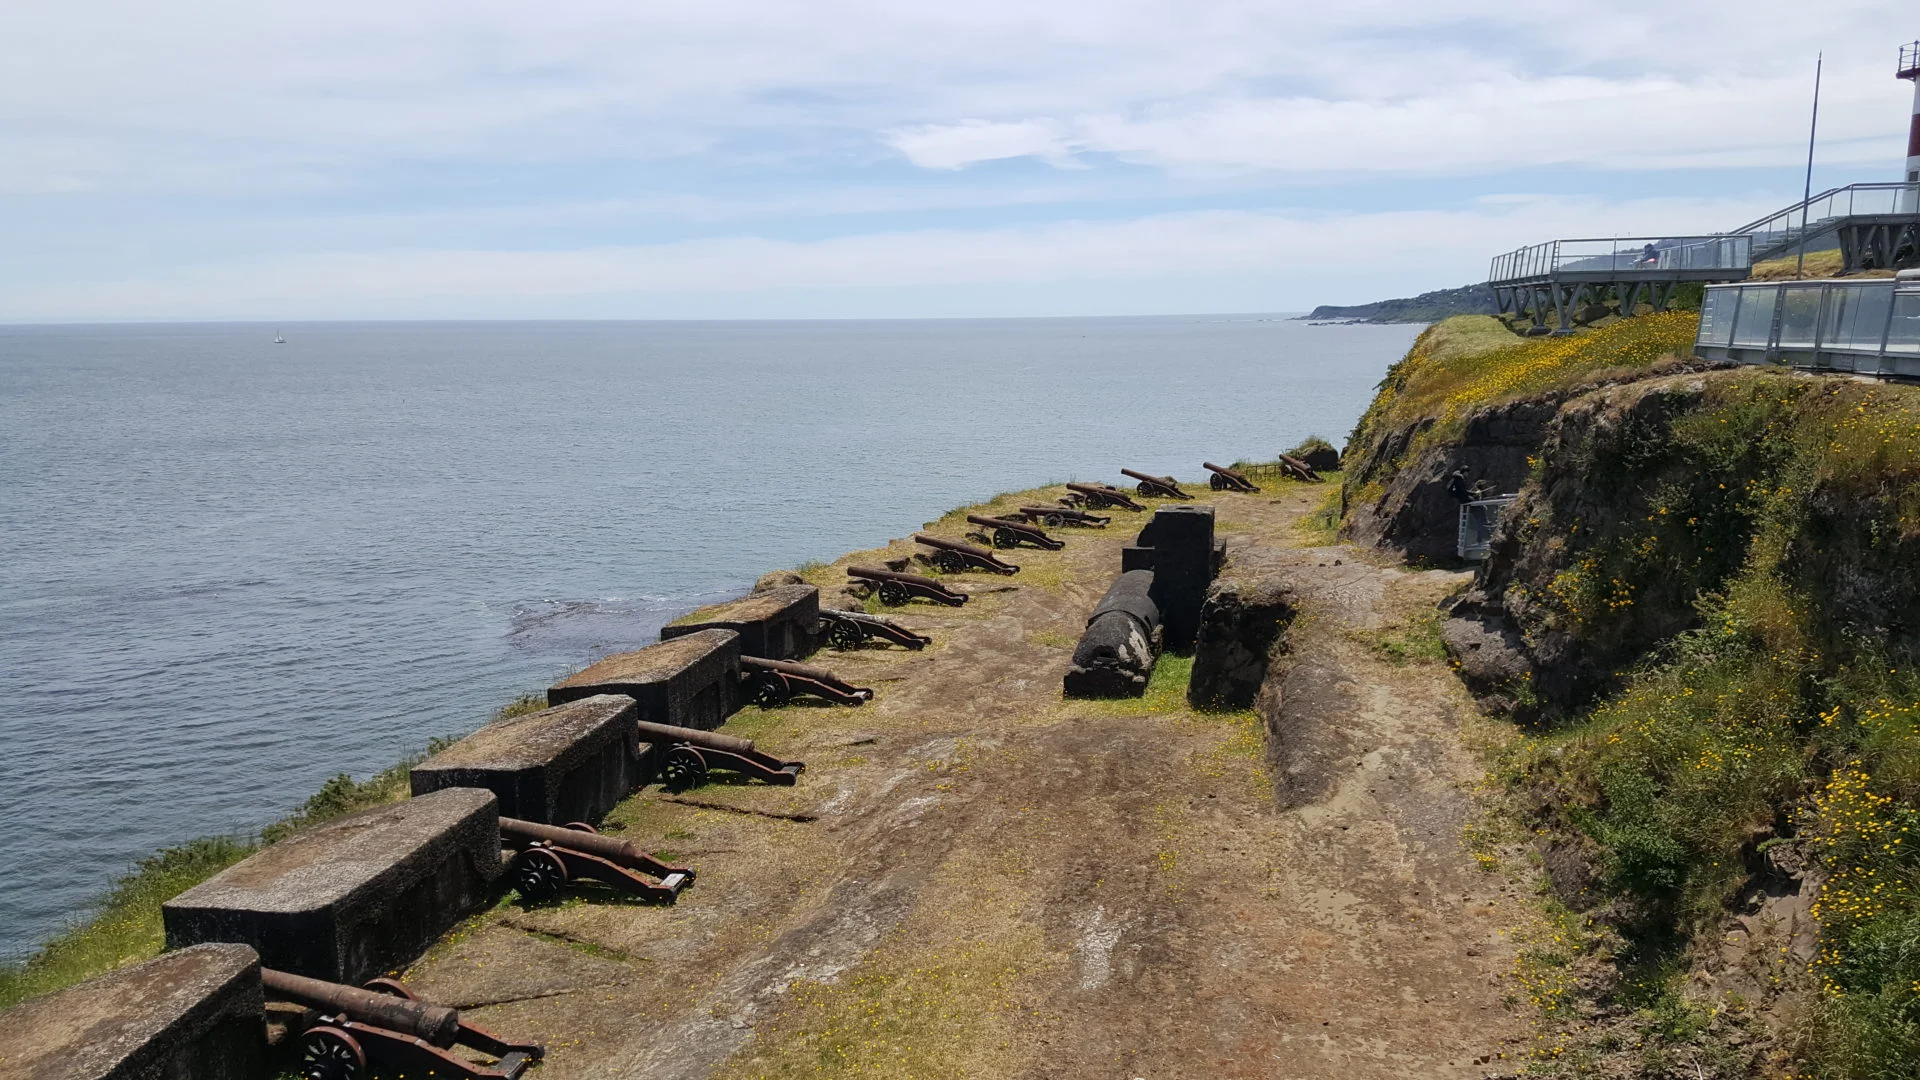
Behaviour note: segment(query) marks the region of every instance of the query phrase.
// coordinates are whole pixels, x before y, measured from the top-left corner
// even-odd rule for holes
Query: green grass
[[[1440,613],[1437,609],[1420,613],[1412,619],[1371,630],[1352,630],[1352,636],[1363,643],[1379,658],[1396,666],[1447,662],[1448,655],[1440,634]]]

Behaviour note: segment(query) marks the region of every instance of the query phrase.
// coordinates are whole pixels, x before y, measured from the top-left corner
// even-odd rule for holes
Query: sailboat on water
[[[285,344],[286,340],[283,335],[276,331],[276,336],[273,341],[274,344]]]

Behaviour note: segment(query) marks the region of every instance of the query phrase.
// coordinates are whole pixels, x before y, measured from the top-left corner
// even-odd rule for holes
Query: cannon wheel
[[[307,1031],[302,1040],[301,1076],[307,1080],[364,1080],[368,1075],[368,1064],[365,1051],[349,1032],[330,1026],[317,1026]]]
[[[792,694],[784,679],[776,673],[766,672],[761,675],[757,681],[754,700],[763,709],[777,708],[787,703],[791,699]]]
[[[1002,528],[996,528],[992,535],[992,540],[995,547],[1006,549],[1016,547],[1021,543],[1022,535],[1014,530]]]
[[[848,620],[836,620],[828,632],[828,642],[831,647],[843,651],[857,648],[865,642],[866,634],[859,625]]]
[[[1224,491],[1228,489],[1230,485],[1226,477],[1216,473],[1209,476],[1209,485],[1213,491]]]
[[[669,791],[680,792],[703,784],[707,778],[708,767],[703,755],[693,746],[686,744],[678,744],[667,750],[660,772],[661,782]]]
[[[1158,490],[1158,486],[1143,481],[1136,484],[1136,490],[1138,494],[1147,497],[1154,497]]]
[[[1056,528],[1062,527],[1066,521],[1063,515],[1056,513],[1045,514],[1042,520],[1046,526]]]
[[[557,896],[567,885],[569,878],[564,862],[559,856],[543,848],[533,847],[522,851],[513,861],[512,870],[515,887],[524,900],[541,901]]]
[[[884,581],[879,584],[878,595],[882,603],[889,606],[901,606],[908,602],[910,595],[905,587],[899,583],[890,581]]]
[[[418,1000],[411,990],[395,979],[380,977],[369,980],[362,984],[362,989],[398,997],[410,1000]]]
[[[966,560],[956,552],[945,551],[936,552],[932,560],[935,567],[945,573],[960,573],[966,569]]]

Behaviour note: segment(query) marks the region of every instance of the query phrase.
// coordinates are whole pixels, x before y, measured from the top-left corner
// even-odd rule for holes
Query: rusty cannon
[[[1076,499],[1092,510],[1111,508],[1123,509],[1136,512],[1144,512],[1147,508],[1135,502],[1122,490],[1103,484],[1071,482],[1064,486],[1071,492],[1067,499]]]
[[[1058,550],[1064,548],[1064,542],[1050,537],[1041,529],[1025,521],[1006,518],[969,514],[965,520],[988,530],[993,545],[1002,548],[1011,548],[1024,544],[1048,550]]]
[[[680,792],[705,783],[711,770],[726,769],[778,786],[793,786],[804,767],[803,762],[783,760],[757,750],[751,740],[701,730],[640,721],[637,726],[641,739],[651,744],[662,756],[657,768],[657,778],[669,791]]]
[[[1212,474],[1209,478],[1209,485],[1213,491],[1231,491],[1247,493],[1258,493],[1262,490],[1243,474],[1230,468],[1218,466],[1210,462],[1203,462],[1203,467]]]
[[[514,885],[524,899],[537,902],[557,896],[574,880],[591,879],[643,899],[671,904],[693,882],[696,873],[690,868],[667,864],[628,842],[601,835],[589,825],[577,822],[556,826],[504,817],[499,819],[502,842],[518,851],[509,870]],[[640,875],[644,874],[659,879],[657,884]]]
[[[867,582],[874,587],[882,603],[891,606],[902,606],[915,597],[954,607],[964,606],[968,599],[967,595],[951,589],[935,579],[921,575],[866,567],[847,567],[847,576]]]
[[[834,649],[844,651],[862,647],[869,639],[880,639],[917,652],[932,643],[932,638],[912,631],[889,619],[861,612],[822,608],[815,630],[815,637]]]
[[[305,1080],[368,1080],[373,1077],[435,1076],[457,1080],[515,1080],[545,1054],[538,1044],[512,1042],[462,1019],[457,1009],[419,1001],[405,986],[391,979],[375,979],[362,989],[262,967],[261,979],[266,997],[314,1009],[320,1016],[301,1034],[299,1075]],[[450,1052],[456,1045],[495,1058],[493,1065],[482,1065]]]
[[[1148,497],[1162,497],[1183,500],[1191,500],[1195,497],[1183,491],[1172,477],[1157,476],[1123,468],[1119,472],[1138,481],[1136,488],[1140,495]]]
[[[1282,453],[1277,459],[1283,471],[1296,478],[1305,481],[1315,483],[1322,482],[1323,478],[1309,465],[1304,461]]]
[[[1053,528],[1068,526],[1083,528],[1104,528],[1112,521],[1111,517],[1093,514],[1076,508],[1066,507],[1020,506],[1017,511],[1021,518],[1031,523]]]
[[[957,573],[970,569],[978,569],[1005,575],[1018,574],[1020,567],[1003,561],[990,550],[965,543],[916,532],[912,537],[915,542],[935,549],[933,554],[920,556],[942,572]]]
[[[874,697],[872,689],[856,687],[839,679],[826,669],[797,663],[741,656],[741,681],[750,686],[752,699],[763,708],[774,708],[786,704],[799,694],[808,694],[845,706],[860,706]]]

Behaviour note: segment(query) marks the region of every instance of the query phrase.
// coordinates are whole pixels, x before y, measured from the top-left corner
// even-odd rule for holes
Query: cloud
[[[677,298],[700,297],[699,311],[749,315],[764,309],[766,297],[786,291],[838,290],[841,297],[824,315],[950,314],[890,311],[887,293],[907,286],[956,287],[995,283],[1080,292],[1087,282],[1158,282],[1221,274],[1278,274],[1297,279],[1299,291],[1256,307],[1283,311],[1329,300],[1307,291],[1342,280],[1385,293],[1408,282],[1454,284],[1482,277],[1488,255],[1546,236],[1596,234],[1607,224],[1631,219],[1653,233],[1693,231],[1706,221],[1730,226],[1774,208],[1770,200],[1642,200],[1622,204],[1521,195],[1496,198],[1462,210],[1337,214],[1206,211],[1105,222],[1070,221],[1018,227],[908,230],[798,241],[737,237],[568,251],[414,250],[342,252],[218,263],[141,279],[38,286],[0,297],[0,319],[29,320],[110,315],[120,317],[379,317],[400,310],[426,316],[544,317],[561,310],[610,317],[672,314]],[[594,297],[587,308],[560,301]]]

